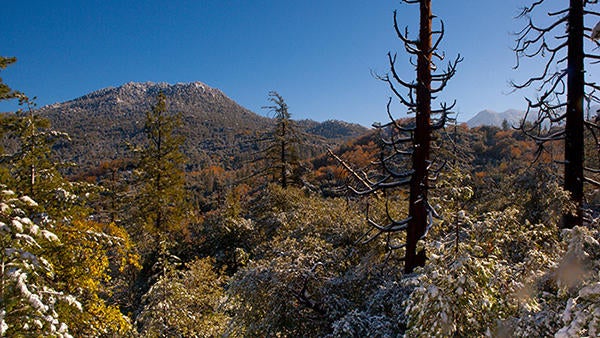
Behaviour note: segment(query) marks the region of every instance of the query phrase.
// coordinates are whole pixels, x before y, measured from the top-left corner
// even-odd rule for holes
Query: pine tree
[[[3,82],[2,78],[0,78],[0,101],[4,100],[8,100],[17,97],[20,93],[11,89],[8,85]],[[11,119],[6,116],[0,114],[0,137],[4,137],[4,136],[9,130],[7,123]],[[4,69],[13,63],[16,62],[16,58],[12,57],[6,57],[0,56],[0,71]],[[9,181],[11,176],[9,172],[8,174],[7,168],[0,167],[0,179],[4,182]],[[0,147],[0,151],[4,154],[4,143]]]
[[[140,152],[138,175],[137,179],[139,184],[136,199],[138,207],[138,217],[144,227],[155,235],[162,235],[182,231],[184,226],[185,201],[184,170],[185,159],[180,149],[184,139],[176,134],[176,130],[181,124],[180,115],[168,115],[165,96],[162,92],[158,96],[156,105],[146,115],[144,132],[148,140]]]
[[[120,261],[119,269],[132,262],[131,249],[123,232],[114,225],[104,227],[98,223],[77,221],[71,222],[74,218],[87,216],[84,209],[74,208],[86,202],[77,191],[84,185],[68,182],[60,173],[52,149],[55,142],[68,136],[52,129],[48,120],[37,115],[33,101],[23,94],[12,90],[0,81],[0,100],[17,98],[26,109],[2,117],[3,140],[9,143],[2,152],[3,173],[0,196],[0,319],[0,336],[38,336],[69,337],[73,334],[87,336],[114,333],[124,334],[131,326],[117,306],[109,304],[107,299],[111,289],[108,285],[109,262]],[[14,58],[0,58],[0,69],[13,62]],[[18,193],[11,191],[8,187],[17,189]]]
[[[21,94],[20,92],[13,90],[7,85],[3,82],[1,77],[0,79],[0,100],[5,100],[19,97]],[[8,66],[16,62],[16,57],[6,57],[0,56],[0,70],[4,69]]]
[[[47,181],[56,181],[59,177],[57,170],[51,157],[52,152],[51,148],[57,138],[66,135],[50,130],[50,121],[37,115],[34,110],[35,105],[27,99],[23,102],[28,105],[27,112],[19,111],[14,118],[8,121],[14,136],[18,138],[20,149],[9,156],[12,163],[12,168],[11,172],[15,181],[16,187],[33,198],[40,201],[44,200],[43,192],[48,190],[47,185],[57,185]]]
[[[6,137],[13,139],[15,146],[9,147],[2,155],[2,162],[10,175],[6,182],[12,187],[34,199],[53,217],[57,219],[66,216],[73,216],[74,208],[82,203],[75,192],[81,188],[65,179],[59,170],[59,164],[54,157],[53,146],[61,140],[69,140],[69,135],[52,129],[49,120],[39,116],[35,109],[35,103],[23,94],[20,98],[21,105],[26,105],[26,110],[19,110],[16,114],[3,118],[3,127],[6,133]]]
[[[298,155],[299,133],[294,123],[288,110],[288,106],[282,96],[274,90],[269,93],[269,99],[274,105],[262,107],[274,113],[275,127],[261,141],[267,145],[265,149],[261,151],[266,164],[265,172],[271,174],[274,182],[279,183],[281,187],[286,189],[292,178],[294,168],[298,166]]]

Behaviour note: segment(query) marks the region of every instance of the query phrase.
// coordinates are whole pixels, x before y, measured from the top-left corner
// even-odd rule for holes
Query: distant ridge
[[[188,170],[196,170],[204,166],[214,164],[229,168],[239,167],[242,163],[244,154],[255,151],[256,146],[254,142],[259,134],[271,129],[273,125],[272,119],[261,116],[241,106],[225,95],[221,90],[213,88],[201,82],[171,84],[147,82],[142,83],[130,82],[118,87],[104,88],[63,103],[57,103],[40,108],[40,114],[50,119],[54,129],[68,133],[73,141],[57,145],[57,151],[64,160],[73,161],[85,170],[97,166],[103,161],[118,159],[131,154],[127,144],[139,144],[143,139],[142,130],[146,112],[155,104],[158,93],[163,92],[166,97],[167,109],[168,113],[182,113],[183,128],[179,131],[186,139],[183,151],[189,159]],[[330,125],[322,130],[319,122],[307,121],[299,124],[305,131],[312,135],[307,152],[316,153],[322,150],[328,145],[336,145],[346,139],[358,136],[368,130],[362,126],[334,121],[323,122]],[[335,130],[334,134],[328,135],[326,130]]]
[[[472,128],[480,126],[494,126],[501,127],[504,120],[506,120],[509,123],[507,124],[516,126],[520,123],[524,116],[526,112],[520,110],[512,109],[507,110],[503,112],[498,112],[491,110],[488,109],[478,112],[474,117],[470,119],[466,122],[468,126]]]
[[[510,126],[518,126],[521,122],[525,115],[525,111],[510,109],[503,112],[497,112],[487,109],[478,113],[466,122],[469,127],[488,126],[492,126],[501,127],[504,120],[506,120]],[[586,118],[591,118],[595,116],[599,113],[600,106],[594,105],[589,108],[589,113],[586,113]],[[527,121],[533,121],[537,118],[537,114],[531,114],[527,116]]]

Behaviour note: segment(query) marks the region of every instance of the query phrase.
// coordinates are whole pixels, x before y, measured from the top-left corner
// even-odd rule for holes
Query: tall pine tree
[[[293,169],[298,163],[297,153],[298,139],[298,132],[291,118],[286,102],[280,94],[272,90],[269,94],[269,99],[274,105],[262,107],[274,113],[275,127],[267,138],[268,147],[264,151],[268,165],[269,171],[272,175],[274,181],[279,183],[283,188],[287,188],[291,178]]]
[[[144,130],[147,141],[140,151],[138,177],[138,192],[136,197],[140,220],[147,231],[156,236],[173,234],[182,231],[184,227],[185,199],[184,172],[185,159],[180,149],[184,140],[182,136],[176,134],[176,130],[181,124],[180,115],[168,114],[165,94],[159,93],[156,104],[151,111],[147,112]]]

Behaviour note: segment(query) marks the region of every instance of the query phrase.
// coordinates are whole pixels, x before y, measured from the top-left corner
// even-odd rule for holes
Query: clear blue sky
[[[371,71],[385,73],[388,69],[386,55],[387,51],[397,51],[407,79],[412,79],[413,73],[393,30],[392,11],[398,9],[400,19],[414,33],[418,7],[394,1],[372,0],[255,0],[135,1],[129,0],[33,1],[21,0],[4,2],[0,14],[0,56],[17,56],[18,62],[1,73],[5,83],[32,96],[37,96],[39,106],[69,100],[101,88],[120,85],[130,81],[179,82],[200,81],[219,89],[242,105],[258,113],[264,114],[260,107],[267,104],[267,92],[274,89],[284,96],[294,118],[337,119],[369,125],[375,121],[386,122],[385,105],[390,93],[385,84],[373,78]],[[457,75],[443,95],[449,101],[456,99],[461,121],[486,108],[499,111],[524,107],[523,91],[508,96],[510,78],[523,79],[522,75],[510,69],[514,64],[512,33],[523,24],[513,18],[527,1],[433,0],[434,13],[445,20],[447,31],[442,48],[450,58],[459,52],[465,57]],[[15,105],[2,103],[0,111],[13,110]]]

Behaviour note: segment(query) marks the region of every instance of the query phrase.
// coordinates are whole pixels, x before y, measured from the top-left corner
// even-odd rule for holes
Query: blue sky
[[[376,121],[386,122],[385,105],[390,94],[385,84],[375,79],[370,72],[385,73],[388,69],[386,55],[388,51],[398,51],[399,62],[408,80],[415,76],[393,31],[392,11],[397,8],[401,24],[409,25],[409,31],[416,32],[417,7],[394,1],[372,0],[252,0],[139,1],[125,0],[37,1],[20,0],[3,3],[0,15],[0,56],[17,56],[18,62],[0,73],[5,83],[32,96],[37,96],[39,106],[69,100],[101,88],[120,85],[130,81],[179,82],[200,81],[217,88],[242,105],[262,115],[269,90],[277,90],[286,100],[295,119],[310,118],[317,120],[337,119],[369,125]],[[440,1],[434,0],[433,11],[446,22],[446,39],[441,47],[450,58],[460,52],[464,57],[456,76],[442,96],[448,101],[456,99],[460,120],[466,120],[482,109],[502,110],[524,107],[524,92],[508,95],[510,79],[524,79],[523,74],[512,70],[515,60],[511,50],[514,38],[510,33],[519,29],[523,23],[513,18],[527,1],[484,1],[464,0]],[[0,111],[13,110],[14,104],[0,103]]]

